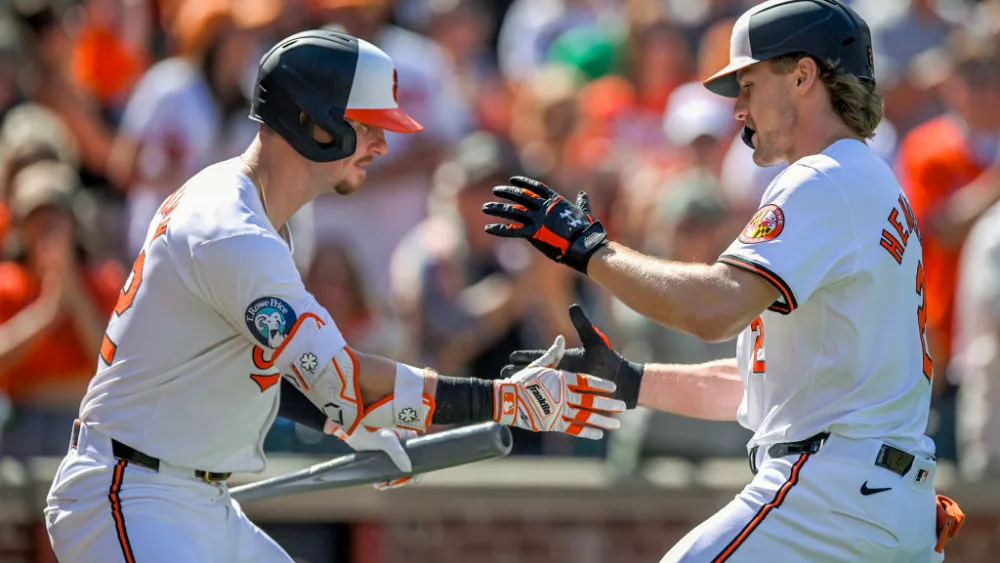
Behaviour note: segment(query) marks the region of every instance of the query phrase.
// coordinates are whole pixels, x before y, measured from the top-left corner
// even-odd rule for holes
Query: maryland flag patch
[[[745,244],[751,244],[771,240],[777,237],[782,232],[784,224],[784,217],[781,208],[773,204],[768,204],[758,210],[754,215],[738,237],[739,241]]]

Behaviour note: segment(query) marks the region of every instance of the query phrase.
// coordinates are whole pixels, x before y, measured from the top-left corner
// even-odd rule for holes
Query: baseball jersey
[[[102,346],[97,371],[82,402],[80,418],[100,432],[142,452],[178,466],[217,472],[258,472],[264,469],[263,441],[278,411],[280,372],[272,363],[272,353],[291,332],[298,318],[312,314],[333,327],[333,320],[305,289],[292,258],[291,248],[268,221],[255,185],[240,171],[238,158],[206,168],[163,202],[149,227],[146,240],[112,314]],[[336,331],[334,339],[345,345]]]
[[[804,157],[786,168],[764,192],[759,210],[719,260],[762,276],[778,290],[779,298],[737,337],[737,360],[745,391],[736,419],[755,433],[748,447],[802,440],[824,431],[855,439],[877,438],[918,455],[933,455],[933,442],[925,436],[931,393],[932,366],[925,335],[926,309],[920,233],[909,204],[889,167],[865,143],[850,139],[837,141],[820,154]]]

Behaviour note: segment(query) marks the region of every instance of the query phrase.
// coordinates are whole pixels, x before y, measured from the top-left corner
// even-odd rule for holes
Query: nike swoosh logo
[[[867,496],[891,490],[891,487],[879,488],[869,488],[867,485],[867,481],[865,481],[860,488],[860,492],[863,496]]]

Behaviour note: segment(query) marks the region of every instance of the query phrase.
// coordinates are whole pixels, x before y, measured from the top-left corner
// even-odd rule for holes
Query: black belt
[[[768,455],[773,458],[778,458],[792,455],[813,454],[820,450],[830,436],[830,433],[824,432],[799,442],[781,443],[770,446],[767,451]],[[883,443],[873,463],[877,466],[882,467],[902,476],[909,472],[914,460],[913,455]],[[754,446],[750,451],[748,456],[750,468],[753,474],[757,475],[756,457],[760,447]]]
[[[154,471],[159,471],[160,461],[156,458],[143,453],[114,439],[111,439],[113,457]],[[211,472],[200,470],[191,470],[195,478],[213,484],[225,481],[231,477],[232,473]],[[73,426],[71,442],[71,448],[76,449],[79,439],[81,422],[77,419]]]

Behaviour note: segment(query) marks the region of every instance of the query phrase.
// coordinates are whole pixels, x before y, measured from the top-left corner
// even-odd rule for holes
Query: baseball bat
[[[253,501],[277,496],[322,490],[341,488],[393,480],[403,477],[506,456],[510,453],[513,443],[510,427],[494,422],[486,422],[408,439],[403,445],[412,463],[412,473],[401,472],[386,454],[380,451],[358,452],[342,456],[296,471],[232,488],[229,493],[240,502]]]

